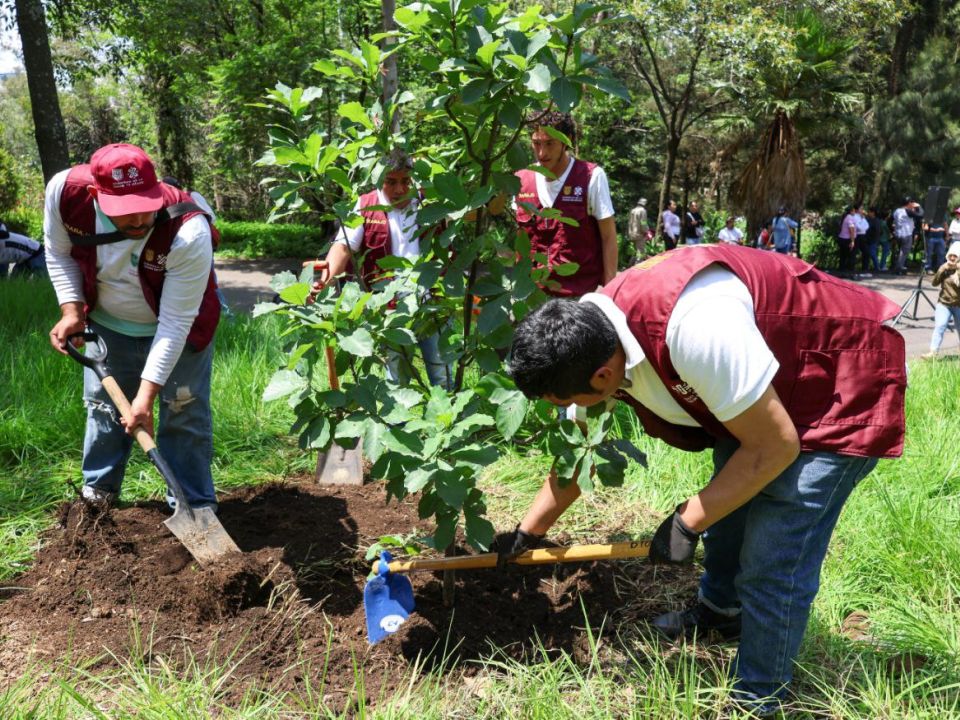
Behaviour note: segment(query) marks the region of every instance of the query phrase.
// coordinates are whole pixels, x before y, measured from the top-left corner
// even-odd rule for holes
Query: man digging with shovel
[[[901,456],[904,436],[905,351],[903,337],[883,322],[897,315],[899,307],[876,293],[831,277],[796,259],[743,248],[705,245],[660,254],[624,272],[598,292],[587,294],[580,301],[552,300],[518,323],[509,366],[518,388],[531,398],[543,398],[557,405],[583,407],[622,399],[633,407],[646,433],[684,450],[713,449],[714,475],[695,496],[683,499],[657,529],[649,553],[651,562],[690,563],[701,535],[704,542],[704,569],[696,602],[687,611],[668,613],[652,620],[653,627],[670,638],[717,635],[724,640],[741,639],[732,668],[735,702],[761,716],[776,714],[790,681],[829,540],[845,500],[881,457]],[[562,488],[552,473],[515,530],[497,537],[496,549],[505,561],[534,546],[581,492],[575,482]]]
[[[63,315],[50,332],[51,346],[65,354],[68,337],[89,327],[106,346],[108,369],[126,396],[132,398],[130,417],[119,417],[94,370],[84,370],[84,401],[88,411],[82,466],[84,499],[109,505],[120,492],[134,429],[140,426],[153,434],[155,399],[160,399],[157,445],[184,490],[187,503],[193,508],[217,508],[210,466],[212,458],[212,425],[210,398],[213,340],[220,313],[212,272],[212,242],[209,221],[186,193],[159,182],[152,162],[141,148],[117,143],[97,149],[88,163],[59,173],[51,179],[46,188],[44,228],[48,268]],[[168,503],[174,508],[176,499],[168,492]]]

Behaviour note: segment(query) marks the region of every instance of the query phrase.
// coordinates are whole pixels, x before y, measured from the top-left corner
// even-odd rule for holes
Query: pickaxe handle
[[[603,560],[612,560],[648,557],[650,546],[650,541],[631,541],[606,544],[575,545],[566,547],[544,548],[529,550],[509,562],[521,565],[534,565]],[[387,569],[391,572],[403,573],[417,571],[436,571],[458,569],[478,569],[495,567],[497,563],[498,553],[487,553],[483,554],[459,556],[443,558],[429,558],[391,561]],[[377,572],[380,560],[373,564],[373,571]]]

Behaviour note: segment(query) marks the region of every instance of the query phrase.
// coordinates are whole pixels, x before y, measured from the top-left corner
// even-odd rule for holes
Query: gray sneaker
[[[89,485],[82,485],[81,494],[82,499],[91,504],[109,507],[113,504],[116,499],[117,494]]]

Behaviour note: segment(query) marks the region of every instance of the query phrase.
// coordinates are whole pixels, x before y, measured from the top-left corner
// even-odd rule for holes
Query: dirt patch
[[[439,574],[412,574],[417,611],[396,635],[371,648],[366,641],[362,593],[368,568],[361,551],[381,535],[410,531],[418,523],[415,503],[386,504],[383,488],[378,483],[359,487],[321,487],[307,480],[247,489],[222,500],[219,517],[244,554],[202,569],[162,524],[169,512],[159,503],[145,503],[101,513],[80,502],[62,508],[58,527],[49,532],[31,570],[8,584],[24,589],[0,604],[0,686],[17,677],[30,662],[53,663],[63,657],[105,668],[130,657],[176,663],[187,654],[200,659],[232,657],[238,664],[234,692],[239,693],[252,683],[276,690],[293,690],[308,677],[316,688],[321,678],[328,703],[339,708],[356,701],[356,663],[366,668],[363,693],[374,699],[416,668],[459,665],[467,673],[496,646],[516,661],[539,657],[541,650],[578,656],[587,649],[585,626],[608,632],[619,622],[641,620],[667,608],[643,599],[661,596],[657,587],[684,585],[691,589],[695,575],[691,570],[651,569],[645,563],[601,563],[458,573],[455,608],[443,607]]]

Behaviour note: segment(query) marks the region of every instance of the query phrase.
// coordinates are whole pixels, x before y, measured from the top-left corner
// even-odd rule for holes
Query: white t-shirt
[[[415,196],[405,208],[392,208],[387,214],[389,232],[391,244],[391,254],[398,257],[413,260],[420,256],[420,244],[416,219],[418,201]],[[353,228],[346,227],[337,232],[336,241],[342,243],[347,243],[353,252],[359,252],[363,241],[364,225],[362,223]],[[377,190],[379,205],[387,206],[391,204],[384,195],[382,190]],[[360,210],[359,200],[354,208],[354,213],[359,214]],[[345,240],[343,231],[347,232]]]
[[[675,240],[679,237],[680,231],[680,217],[668,209],[663,211],[662,215],[664,231],[668,236]]]
[[[733,228],[727,228],[725,225],[718,233],[718,241],[725,243],[738,245],[742,242],[743,235],[741,231],[735,227]]]
[[[951,222],[948,229],[948,236],[950,240],[960,240],[960,218],[954,218]]]
[[[914,231],[915,227],[914,218],[912,218],[904,207],[895,209],[892,216],[894,235],[899,238],[909,238]]]
[[[599,220],[603,220],[615,216],[607,177],[604,170],[599,166],[595,166],[591,174],[587,190],[587,214]],[[574,158],[570,157],[567,167],[555,180],[549,180],[544,174],[536,173],[535,181],[539,201],[542,207],[546,208],[553,207],[557,195],[561,192],[573,166]],[[515,197],[513,203],[514,212],[517,208]]]
[[[746,286],[735,274],[715,264],[696,274],[681,294],[667,324],[666,340],[672,362],[681,379],[695,391],[721,423],[735,418],[756,403],[773,380],[780,366],[756,326],[752,299]],[[579,301],[595,303],[614,325],[626,357],[625,390],[663,420],[686,427],[699,425],[674,399],[656,373],[627,325],[624,313],[605,295],[590,292]]]
[[[184,222],[173,241],[166,259],[166,271],[158,318],[144,299],[138,275],[138,260],[150,234],[143,239],[127,240],[97,246],[97,305],[93,312],[102,311],[121,322],[143,328],[137,335],[154,337],[141,377],[161,385],[165,383],[181,354],[205,291],[213,260],[211,234],[206,218],[197,216]],[[70,255],[71,243],[60,214],[60,199],[69,170],[65,170],[54,176],[47,185],[45,201],[44,230],[48,271],[60,304],[84,300],[81,269]],[[94,203],[97,211],[95,229],[96,234],[114,231],[114,227]]]

